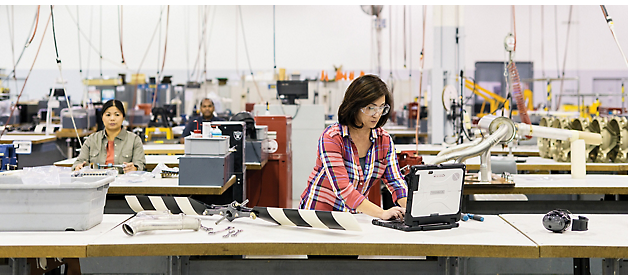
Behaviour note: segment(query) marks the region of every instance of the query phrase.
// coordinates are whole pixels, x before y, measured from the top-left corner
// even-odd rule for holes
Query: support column
[[[434,32],[433,37],[434,43],[433,56],[434,60],[429,79],[430,83],[429,90],[429,102],[428,125],[429,143],[434,144],[438,144],[443,143],[444,135],[451,135],[453,131],[451,123],[447,122],[445,116],[445,112],[442,103],[442,94],[443,90],[446,85],[454,85],[460,94],[460,83],[457,77],[460,73],[460,69],[464,69],[464,49],[463,6],[433,6],[433,20]]]

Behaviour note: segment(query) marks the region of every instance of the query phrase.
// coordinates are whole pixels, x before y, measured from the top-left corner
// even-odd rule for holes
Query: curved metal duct
[[[142,211],[135,217],[126,222],[122,226],[123,232],[129,236],[133,236],[140,232],[159,230],[181,230],[188,229],[198,231],[201,225],[200,219],[185,216],[183,213],[176,215],[160,213],[159,211]]]
[[[441,156],[465,149],[477,145],[484,140],[480,137],[473,140],[473,141],[454,146],[445,149],[440,151],[437,155],[437,156]]]
[[[442,154],[433,159],[430,164],[437,164],[456,159],[457,162],[463,162],[467,159],[480,155],[499,143],[505,144],[513,140],[516,134],[516,126],[510,119],[503,117],[499,117],[492,115],[483,116],[478,125],[480,128],[488,130],[490,135],[482,140],[482,141],[466,149]]]

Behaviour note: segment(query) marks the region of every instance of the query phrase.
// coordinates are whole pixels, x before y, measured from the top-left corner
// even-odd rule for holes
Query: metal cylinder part
[[[195,230],[199,230],[201,223],[200,219],[188,217],[183,214],[177,215],[148,215],[141,217],[135,217],[122,225],[123,232],[129,236],[133,236],[140,232],[156,230],[182,230],[186,229]]]

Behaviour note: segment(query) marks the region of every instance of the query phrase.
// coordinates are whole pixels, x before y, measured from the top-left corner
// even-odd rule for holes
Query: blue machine
[[[0,171],[15,170],[17,169],[17,159],[15,151],[13,144],[0,144],[0,161],[1,165],[0,167]]]

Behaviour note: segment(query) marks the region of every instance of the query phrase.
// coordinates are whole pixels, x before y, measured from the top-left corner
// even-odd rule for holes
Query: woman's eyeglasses
[[[373,116],[377,114],[377,113],[381,113],[381,115],[385,115],[388,113],[390,109],[390,105],[386,104],[380,107],[370,105],[361,109],[361,111],[365,114],[369,116]]]

